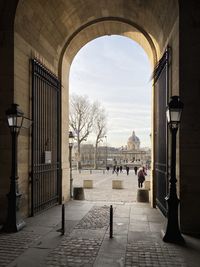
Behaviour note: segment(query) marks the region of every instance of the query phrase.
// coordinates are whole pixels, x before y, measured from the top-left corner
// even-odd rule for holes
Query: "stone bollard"
[[[137,202],[149,202],[149,190],[145,189],[138,189],[137,192]]]
[[[121,180],[112,180],[112,189],[123,189],[123,181]]]
[[[93,180],[83,180],[83,187],[87,189],[92,189],[93,187]]]
[[[84,198],[85,200],[84,191],[83,187],[74,187],[73,192],[73,198],[76,200],[84,200]]]

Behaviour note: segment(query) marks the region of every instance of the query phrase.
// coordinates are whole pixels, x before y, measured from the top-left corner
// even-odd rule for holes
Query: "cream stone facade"
[[[186,233],[200,233],[200,219],[197,215],[200,202],[200,181],[197,172],[191,171],[198,168],[198,159],[200,143],[199,135],[200,131],[200,110],[198,102],[199,98],[199,73],[198,69],[200,58],[200,49],[199,35],[200,25],[199,21],[200,13],[199,1],[156,0],[150,1],[142,0],[138,1],[126,0],[119,0],[111,1],[101,0],[97,1],[93,0],[76,1],[66,0],[2,0],[0,4],[1,15],[0,20],[0,144],[0,222],[4,223],[6,219],[7,207],[7,200],[6,195],[9,191],[11,158],[11,140],[9,130],[6,124],[5,112],[12,103],[18,103],[27,117],[32,117],[32,103],[31,84],[32,70],[30,66],[30,59],[36,58],[52,72],[57,76],[61,83],[61,103],[59,111],[61,120],[60,139],[60,150],[59,203],[69,200],[69,179],[68,146],[66,141],[68,137],[68,85],[70,66],[75,55],[87,42],[101,36],[115,34],[126,36],[138,42],[144,49],[149,57],[153,70],[169,45],[171,53],[168,66],[167,87],[166,98],[168,102],[170,95],[180,95],[181,99],[185,104],[178,140],[177,158],[178,190],[181,201],[180,206],[180,223],[182,231]],[[31,194],[31,150],[32,134],[31,130],[21,132],[19,138],[18,166],[19,172],[19,188],[23,195],[21,203],[21,210],[24,216],[28,216],[30,212]],[[155,176],[158,165],[154,162],[160,152],[157,141],[159,125],[157,119],[159,115],[159,108],[162,103],[162,98],[157,97],[157,88],[153,81],[152,90],[152,185],[153,199],[152,206],[156,206],[156,181]],[[167,164],[170,157],[170,140],[169,133],[166,133],[166,152]],[[165,177],[169,176],[169,164],[164,172]]]

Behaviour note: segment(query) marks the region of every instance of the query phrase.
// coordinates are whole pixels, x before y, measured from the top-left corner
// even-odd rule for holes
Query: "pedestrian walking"
[[[143,167],[143,171],[145,176],[147,175],[147,168]]]
[[[138,171],[138,187],[141,188],[143,187],[143,183],[145,180],[145,176],[146,174],[143,167],[140,167]]]
[[[138,167],[136,166],[134,167],[135,175],[137,175],[137,173]]]
[[[114,165],[113,168],[113,172],[112,173],[116,172],[116,165]]]
[[[124,172],[123,171],[123,167],[121,165],[120,167],[120,173]]]
[[[119,168],[120,170],[119,166],[117,166],[116,170],[117,176],[119,173]]]
[[[107,172],[109,172],[109,166],[106,167]]]
[[[128,176],[129,174],[129,166],[126,166],[126,170]]]

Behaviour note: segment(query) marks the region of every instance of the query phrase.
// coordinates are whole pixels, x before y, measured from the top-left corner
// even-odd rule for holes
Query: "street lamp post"
[[[105,134],[106,146],[106,154],[105,163],[107,169],[107,136]]]
[[[69,156],[70,172],[70,197],[73,198],[73,185],[72,170],[72,150],[74,138],[74,136],[72,132],[73,131],[69,131]]]
[[[168,212],[167,216],[168,218],[166,232],[163,238],[163,241],[173,243],[184,243],[184,240],[182,236],[179,228],[178,211],[179,200],[177,196],[176,183],[177,182],[176,175],[176,136],[180,122],[181,115],[183,108],[183,103],[180,101],[179,96],[172,96],[170,101],[167,107],[166,113],[169,126],[172,135],[171,150],[171,170],[170,181],[169,179],[170,184],[169,193],[166,199],[168,206]]]
[[[123,153],[124,147],[122,145],[121,150],[121,156],[120,163],[123,163]]]
[[[18,136],[22,127],[23,123],[27,118],[24,117],[24,113],[20,110],[17,104],[12,104],[11,107],[6,112],[7,119],[11,134],[12,140],[12,164],[11,169],[10,186],[10,190],[8,194],[7,193],[8,201],[8,211],[6,225],[5,223],[4,230],[7,232],[16,232],[23,228],[25,225],[25,223],[20,214],[20,200],[22,195],[19,191],[18,180],[19,179],[18,174]]]

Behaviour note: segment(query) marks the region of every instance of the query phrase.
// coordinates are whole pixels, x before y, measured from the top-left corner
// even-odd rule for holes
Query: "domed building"
[[[128,138],[127,146],[127,150],[136,150],[140,149],[140,139],[135,135],[135,131],[133,131],[132,134],[133,135]]]
[[[150,148],[140,148],[140,141],[139,137],[136,136],[135,131],[133,131],[131,136],[129,137],[127,142],[127,146],[122,148],[121,153],[122,157],[122,161],[127,164],[134,164],[139,166],[142,165],[148,165],[151,160],[151,152]]]

